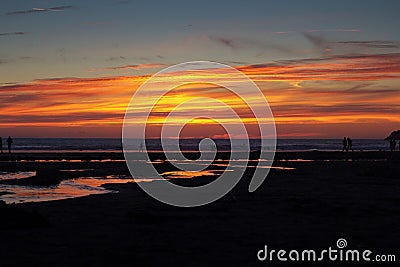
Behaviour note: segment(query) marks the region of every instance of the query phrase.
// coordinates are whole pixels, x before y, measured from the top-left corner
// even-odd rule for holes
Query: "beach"
[[[253,193],[248,193],[248,185],[254,168],[249,168],[237,186],[229,193],[214,203],[196,208],[179,208],[160,203],[149,196],[134,182],[102,185],[111,192],[61,200],[1,206],[2,214],[0,232],[2,236],[0,266],[130,266],[154,266],[178,264],[188,266],[287,266],[281,262],[262,262],[257,259],[257,252],[266,246],[277,249],[322,249],[330,246],[335,247],[338,238],[345,238],[350,248],[367,249],[382,253],[396,253],[399,239],[400,199],[399,195],[400,153],[380,152],[329,152],[308,151],[304,152],[277,152],[273,166],[265,182]],[[29,153],[19,153],[2,156],[0,166],[2,171],[37,171],[38,179],[32,178],[27,184],[56,184],[64,180],[85,176],[129,175],[122,153]],[[192,186],[207,183],[217,176],[201,176],[193,178],[170,179],[179,184]],[[87,171],[71,172],[61,177],[53,174],[66,169]],[[170,170],[166,163],[155,164],[163,171]],[[150,157],[162,159],[161,154],[155,153]],[[317,266],[331,266],[328,260]]]

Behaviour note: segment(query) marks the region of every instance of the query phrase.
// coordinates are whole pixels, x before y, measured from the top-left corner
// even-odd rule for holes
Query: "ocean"
[[[17,152],[55,152],[59,151],[84,152],[119,152],[123,149],[121,139],[117,138],[15,138],[12,149]],[[277,139],[277,151],[310,151],[314,150],[323,151],[333,151],[342,149],[342,139]],[[387,141],[378,139],[353,139],[353,149],[356,151],[372,151],[389,150],[389,145]],[[148,151],[170,151],[172,146],[172,140],[166,140],[164,150],[159,139],[146,139],[146,146]],[[180,139],[180,146],[182,151],[194,151],[198,150],[198,146],[201,139]],[[230,150],[230,143],[228,139],[216,139],[215,142],[219,151],[226,151]],[[257,150],[260,146],[260,140],[254,139],[250,139],[250,146],[251,150]],[[142,142],[139,140],[133,140],[133,146],[129,148],[137,151],[140,147]],[[3,137],[3,149],[6,150],[6,144]]]

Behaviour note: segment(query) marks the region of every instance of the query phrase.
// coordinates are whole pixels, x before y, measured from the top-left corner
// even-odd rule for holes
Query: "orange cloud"
[[[239,66],[238,69],[242,71],[256,81],[325,81],[329,80],[334,81],[363,81],[389,79],[400,79],[400,53],[392,53],[390,54],[362,55],[336,56],[318,59],[312,59],[284,61],[279,64],[261,64],[245,66]]]
[[[282,61],[275,64],[261,64],[236,67],[256,82],[269,102],[278,126],[278,132],[284,137],[329,137],[333,132],[322,130],[328,128],[322,125],[338,125],[338,132],[348,130],[356,124],[354,132],[364,137],[367,128],[373,138],[380,134],[385,135],[390,128],[398,128],[400,124],[400,96],[399,92],[400,78],[400,53],[390,54],[338,56],[325,58]],[[119,134],[126,108],[133,94],[140,85],[150,77],[144,76],[123,76],[121,77],[86,78],[63,78],[32,81],[26,84],[6,85],[0,87],[0,131],[13,131],[26,136],[35,132],[24,134],[26,128],[40,131],[44,134],[51,132],[58,136],[60,131],[50,131],[45,129],[64,129],[73,136],[78,136],[76,129],[89,132],[90,136],[101,136],[105,133],[115,136]],[[156,106],[149,121],[149,127],[153,127],[155,137],[166,116],[180,103],[198,97],[216,98],[234,109],[240,116],[252,136],[256,136],[255,119],[251,111],[242,100],[225,89],[207,84],[190,84],[176,89],[163,97]],[[203,111],[210,108],[210,102],[203,98],[192,105],[179,110],[176,122],[184,121],[188,118],[195,116],[201,117]],[[194,128],[187,130],[188,135],[215,136],[224,136],[225,132],[208,133],[203,126],[206,121],[198,120],[192,123]],[[235,83],[235,77],[229,77],[221,70],[215,70],[215,79],[227,79]],[[135,108],[140,116],[140,110],[149,105],[148,99],[143,98]],[[166,86],[170,79],[182,78],[178,72],[160,82],[160,86]],[[160,67],[156,64],[131,65],[131,68]],[[238,123],[231,118],[225,117],[221,123]],[[192,72],[190,77],[202,77],[198,72]],[[378,130],[370,130],[378,124],[385,125]],[[223,114],[224,109],[214,109]],[[322,126],[319,132],[317,125]]]

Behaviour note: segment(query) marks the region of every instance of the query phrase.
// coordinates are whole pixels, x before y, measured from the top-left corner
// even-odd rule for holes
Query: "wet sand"
[[[368,249],[378,253],[398,254],[398,243],[400,239],[400,153],[380,152],[358,152],[350,153],[313,151],[309,152],[278,152],[274,166],[295,168],[291,170],[272,169],[267,179],[261,187],[252,194],[247,191],[252,171],[248,170],[237,186],[227,195],[212,204],[196,208],[179,208],[165,205],[151,198],[135,184],[108,184],[106,188],[118,190],[118,194],[97,195],[60,201],[7,205],[7,211],[1,207],[0,232],[1,239],[0,266],[158,266],[162,265],[193,266],[285,266],[289,264],[277,262],[258,262],[256,253],[266,245],[272,249],[325,249],[330,246],[335,247],[337,238],[346,238],[349,248]],[[50,179],[47,172],[56,172],[60,169],[93,169],[91,175],[126,174],[127,170],[121,153],[74,153],[58,154],[46,153],[42,154],[29,154],[2,155],[0,159],[0,171],[30,170],[37,169],[42,182]],[[194,179],[182,179],[182,184],[195,185],[210,181],[213,177],[198,177]],[[312,266],[347,266],[342,263],[323,262]],[[157,164],[162,171],[169,171],[169,165]],[[12,223],[16,217],[23,221]],[[154,158],[161,158],[160,154],[153,154]],[[307,264],[294,263],[301,266],[310,266]]]

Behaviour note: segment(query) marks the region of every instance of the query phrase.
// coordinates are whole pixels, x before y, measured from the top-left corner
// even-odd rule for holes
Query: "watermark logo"
[[[347,242],[344,238],[340,238],[339,240],[338,238],[336,245],[337,243],[337,246],[339,249],[347,247]]]
[[[153,178],[158,180],[150,183],[137,183],[141,188],[152,197],[160,201],[171,205],[183,207],[192,207],[208,204],[220,198],[229,192],[239,181],[246,170],[246,166],[235,166],[234,171],[225,171],[215,180],[208,184],[196,187],[185,187],[174,184],[164,179],[152,164],[149,164],[150,158],[145,144],[151,123],[151,118],[157,115],[157,124],[161,126],[161,144],[166,157],[172,165],[183,171],[202,171],[213,162],[217,153],[216,149],[207,151],[208,146],[218,147],[212,138],[204,138],[199,144],[199,151],[201,155],[198,160],[190,160],[186,158],[180,149],[180,134],[185,125],[198,118],[206,118],[215,122],[222,126],[230,140],[230,157],[227,169],[231,169],[232,159],[250,159],[250,136],[247,131],[246,124],[233,106],[237,104],[224,101],[207,93],[200,97],[191,98],[185,96],[174,109],[166,114],[158,105],[168,94],[179,87],[200,84],[223,88],[237,97],[251,112],[260,135],[259,163],[249,184],[249,192],[253,192],[263,183],[269,172],[274,157],[276,146],[276,130],[273,116],[267,101],[258,86],[244,74],[235,68],[219,63],[204,61],[197,61],[179,64],[169,67],[156,74],[142,84],[140,88],[136,90],[127,108],[124,120],[122,135],[122,144],[127,165],[131,174],[134,179]],[[182,110],[189,110],[201,101],[207,102],[207,107],[192,116],[187,112],[182,116]],[[133,151],[139,146],[139,151]],[[160,115],[166,117],[161,120]],[[168,145],[169,149],[163,149]]]
[[[262,249],[257,252],[257,259],[260,261],[269,261],[267,262],[277,261],[288,262],[286,261],[299,262],[325,261],[356,262],[392,262],[396,262],[396,256],[393,254],[375,254],[370,250],[345,249],[348,245],[346,239],[341,238],[336,241],[336,248],[329,247],[323,250],[306,249],[304,250],[290,250],[290,251],[282,249],[277,250],[275,249],[269,249],[267,245]]]

